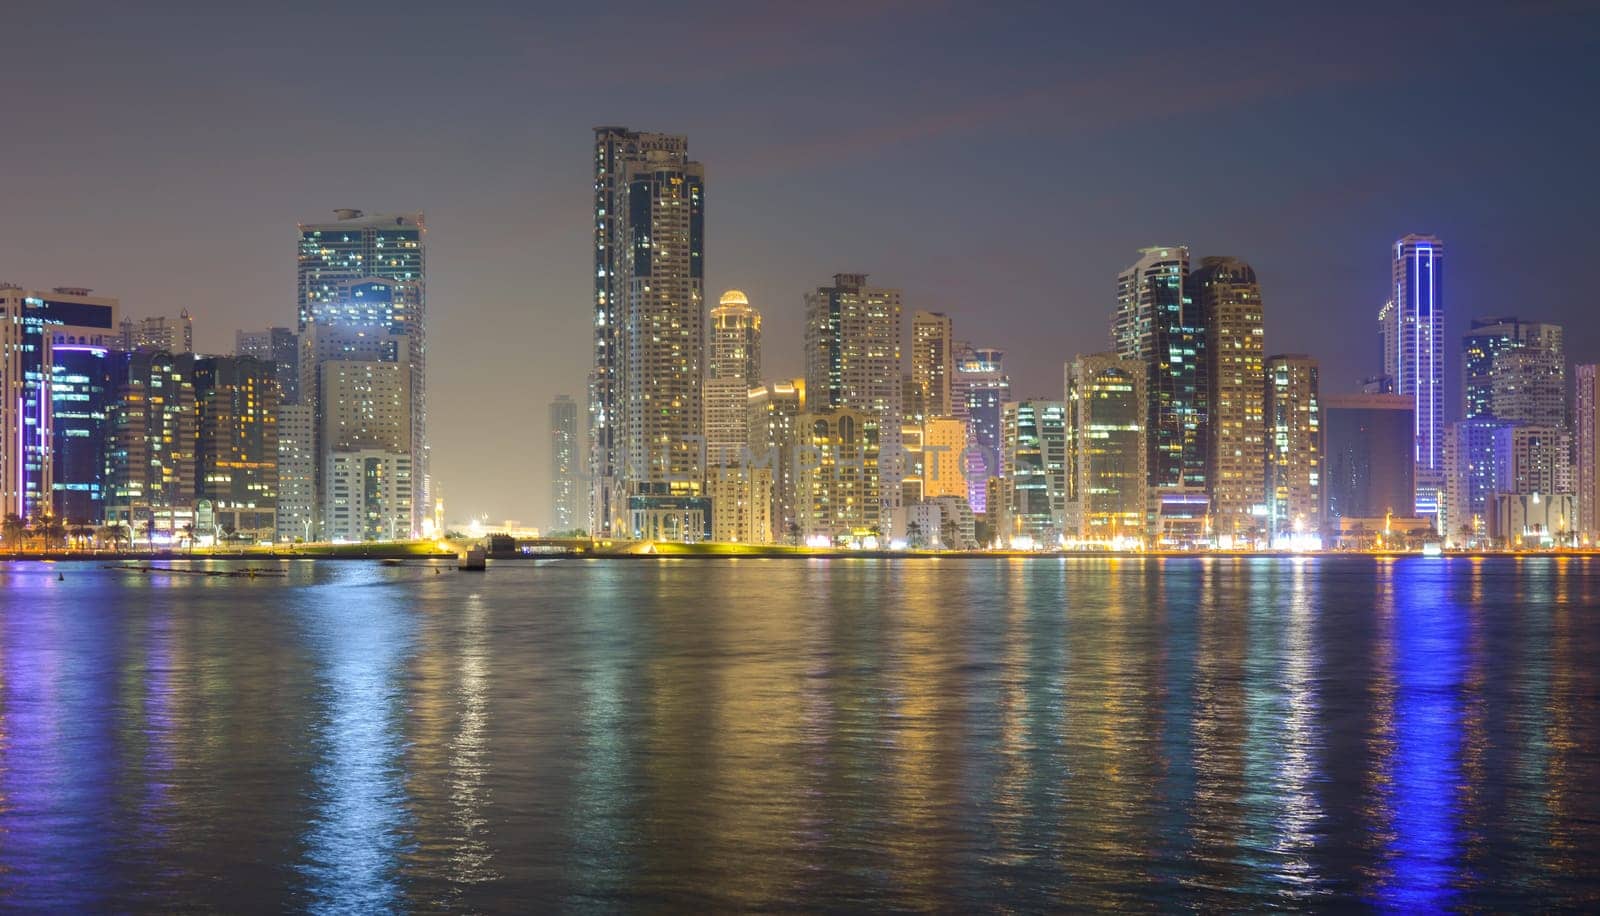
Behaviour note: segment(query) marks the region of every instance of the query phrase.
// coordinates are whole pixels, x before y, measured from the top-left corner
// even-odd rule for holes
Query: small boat
[[[486,571],[486,562],[487,556],[485,548],[480,545],[474,545],[458,553],[458,570],[467,571]]]
[[[385,558],[380,561],[380,566],[391,567],[398,567],[402,565],[402,561],[396,558]]]

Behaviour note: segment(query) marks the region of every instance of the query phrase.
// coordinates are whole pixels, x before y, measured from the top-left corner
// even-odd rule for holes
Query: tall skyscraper
[[[1219,537],[1245,538],[1256,526],[1255,508],[1262,503],[1265,486],[1264,408],[1265,390],[1263,304],[1254,268],[1240,259],[1225,257],[1206,257],[1188,279],[1205,334],[1205,368],[1210,416],[1206,478],[1211,488],[1213,529]]]
[[[135,541],[155,537],[176,538],[194,520],[197,468],[198,415],[193,380],[193,356],[144,351],[120,354],[116,376],[119,387],[108,413],[108,439],[106,447],[106,523],[127,526]]]
[[[1005,478],[1011,498],[1008,515],[1012,529],[999,535],[1015,546],[1025,537],[1032,545],[1057,546],[1064,520],[1066,489],[1066,438],[1064,405],[1058,401],[1026,400],[1006,404],[1003,409]]]
[[[87,288],[61,287],[39,292],[3,284],[0,289],[0,516],[15,514],[25,518],[52,513],[55,500],[55,448],[57,441],[51,386],[57,370],[55,348],[94,347],[102,350],[117,345],[117,299],[91,296]]]
[[[635,224],[649,223],[648,186],[629,196],[633,176],[647,175],[651,160],[667,168],[682,167],[677,184],[666,183],[687,194],[693,183],[693,198],[684,210],[688,224],[675,242],[661,245],[672,264],[664,264],[663,280],[687,258],[691,265],[677,285],[702,278],[704,211],[699,210],[704,171],[688,159],[688,139],[679,136],[630,130],[625,127],[597,127],[594,131],[595,288],[594,303],[594,363],[589,371],[589,531],[598,536],[628,536],[629,496],[624,490],[627,415],[623,370],[629,356],[626,334],[630,302],[630,264],[643,259],[647,268],[654,253],[648,238],[626,240],[627,204],[643,208]],[[665,328],[680,338],[685,328]],[[699,334],[699,315],[696,311],[694,329]],[[698,393],[693,406],[699,408]]]
[[[385,364],[388,368],[363,370],[384,381],[386,398],[400,391],[405,398],[406,422],[396,447],[404,453],[404,460],[385,459],[389,473],[382,486],[372,490],[363,511],[382,518],[381,523],[357,524],[343,509],[337,535],[326,516],[319,519],[326,537],[354,538],[353,532],[374,538],[418,536],[427,503],[419,469],[426,466],[427,449],[421,437],[425,424],[425,365],[419,349],[423,344],[422,285],[412,281],[371,278],[331,283],[306,305],[307,323],[300,332],[299,385],[301,401],[312,408],[318,513],[337,505],[329,476],[331,453],[346,449],[368,451],[368,446],[336,444],[364,442],[373,437],[373,424],[388,423],[386,418],[360,417],[360,425],[331,438],[330,418],[348,410],[338,399],[339,393],[325,388],[329,378],[344,379],[343,374],[328,375],[327,363]],[[412,489],[396,497],[394,504],[377,505],[403,483]],[[337,466],[355,473],[351,459],[340,458]],[[409,520],[402,524],[393,523],[402,507]],[[404,376],[403,382],[392,381],[397,373]]]
[[[1583,364],[1575,367],[1576,389],[1574,403],[1576,423],[1575,450],[1575,488],[1580,516],[1579,533],[1590,545],[1600,542],[1600,364]]]
[[[928,417],[921,426],[922,458],[922,498],[933,499],[950,496],[967,500],[968,492],[963,465],[967,443],[967,428],[964,422],[953,417]]]
[[[616,185],[617,272],[622,406],[621,474],[627,502],[627,534],[654,540],[700,540],[709,535],[710,506],[704,495],[702,383],[704,371],[704,169],[688,158],[683,138],[669,138],[677,142],[640,143],[638,152],[621,162]]]
[[[1474,319],[1462,343],[1463,418],[1488,417],[1561,429],[1567,428],[1565,361],[1562,327],[1545,322],[1526,322],[1514,317]]]
[[[317,533],[316,521],[318,513],[317,493],[316,418],[312,406],[305,403],[280,403],[277,412],[278,456],[278,487],[277,540],[286,543],[313,539]]]
[[[1265,412],[1268,433],[1265,490],[1269,536],[1274,540],[1297,534],[1316,535],[1322,529],[1322,501],[1323,437],[1317,361],[1302,353],[1268,357],[1265,368],[1267,378]]]
[[[1114,349],[1120,358],[1138,360],[1146,365],[1148,481],[1151,488],[1204,490],[1206,486],[1207,383],[1202,372],[1204,332],[1188,286],[1189,252],[1184,246],[1142,248],[1140,259],[1118,276],[1117,301],[1112,330]]]
[[[1066,517],[1068,530],[1084,541],[1106,544],[1144,541],[1146,530],[1147,483],[1145,422],[1147,418],[1146,367],[1140,360],[1122,359],[1112,352],[1077,357],[1065,370],[1065,404],[1067,411],[1067,468]]]
[[[955,355],[952,320],[946,314],[919,310],[913,314],[912,330],[911,379],[922,415],[915,417],[919,421],[925,417],[950,417],[955,415],[952,394]]]
[[[415,481],[410,379],[405,359],[321,359],[317,389],[321,407],[317,437],[321,454],[321,486],[320,515],[325,537],[337,541],[395,540],[413,536],[420,528]],[[403,351],[404,336],[392,335],[391,340]],[[313,325],[312,337],[322,329]]]
[[[902,468],[901,423],[903,414],[901,357],[902,299],[900,290],[867,285],[867,274],[835,274],[832,287],[820,287],[806,295],[806,384],[808,404],[814,413],[834,407],[861,411],[867,423],[877,425],[873,434],[881,460],[878,494],[883,498],[881,527],[887,532],[892,509],[900,504]]]
[[[338,209],[333,221],[305,223],[299,226],[297,281],[298,329],[302,334],[313,325],[367,328],[386,324],[390,333],[406,336],[405,360],[409,375],[411,442],[407,476],[414,491],[406,497],[417,513],[405,535],[419,534],[423,507],[431,503],[426,408],[427,301],[425,217],[420,213],[368,213],[355,209]],[[302,381],[320,379],[320,369],[314,365],[298,367],[297,377]],[[323,408],[307,390],[296,393],[301,401],[310,403],[319,418],[318,430]],[[325,471],[324,450],[318,445],[318,473]],[[301,352],[304,359],[307,347],[302,341]]]
[[[737,289],[722,294],[719,305],[711,310],[706,379],[703,390],[704,436],[708,473],[711,468],[733,466],[741,461],[749,437],[748,408],[748,390],[759,382],[760,314],[748,304],[748,298]]]
[[[750,305],[746,294],[738,290],[728,290],[721,295],[718,306],[711,309],[707,360],[707,379],[738,378],[753,387],[760,383],[761,314]]]
[[[1392,254],[1392,297],[1378,313],[1384,346],[1384,373],[1392,382],[1394,392],[1412,397],[1415,404],[1416,513],[1421,516],[1436,516],[1446,474],[1443,453],[1445,417],[1444,408],[1445,367],[1444,346],[1443,243],[1434,236],[1411,234],[1394,243]]]
[[[278,467],[278,388],[276,362],[247,356],[197,358],[194,362],[193,377],[197,417],[196,470],[196,507],[208,503],[215,533],[221,537],[232,536],[252,542],[277,538]]]
[[[1438,529],[1449,543],[1458,546],[1478,545],[1490,537],[1490,520],[1496,494],[1513,491],[1511,423],[1487,417],[1477,417],[1448,425],[1444,453],[1448,471],[1438,521]]]
[[[798,378],[786,382],[775,382],[753,388],[748,392],[747,411],[749,426],[748,443],[752,468],[770,468],[773,477],[770,517],[774,540],[791,543],[799,534],[796,462],[802,439],[799,417],[806,411],[805,380]]]
[[[54,335],[62,340],[51,345],[52,376],[50,389],[53,448],[51,479],[54,515],[72,525],[100,525],[104,516],[105,449],[108,413],[115,390],[114,372],[118,363],[117,351],[105,346],[65,343],[63,333]]]
[[[968,501],[974,513],[987,513],[988,481],[1002,474],[1002,405],[1011,399],[1011,383],[1004,366],[1004,350],[990,347],[974,347],[964,341],[955,345],[955,370],[952,382],[952,415],[968,424],[967,457],[964,467],[968,488]]]
[[[584,515],[581,511],[577,482],[578,466],[580,458],[576,402],[569,395],[559,395],[549,405],[551,490],[549,523],[551,532],[566,532],[582,527]]]
[[[1324,438],[1324,522],[1331,525],[1346,519],[1379,519],[1392,513],[1405,519],[1414,509],[1413,399],[1393,394],[1324,395],[1321,402]]]

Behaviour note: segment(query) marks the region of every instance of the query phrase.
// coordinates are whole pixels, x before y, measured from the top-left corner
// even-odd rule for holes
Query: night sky
[[[1448,245],[1446,288],[1452,342],[1472,316],[1507,313],[1565,323],[1573,360],[1600,361],[1595,287],[1600,6],[1574,3],[1479,4],[1275,5],[1123,4],[1123,11],[1069,11],[1074,5],[887,2],[554,4],[382,3],[192,4],[8,2],[1,8],[0,279],[34,287],[81,285],[121,298],[126,315],[194,313],[199,349],[230,351],[236,328],[294,324],[295,223],[329,217],[335,207],[425,211],[429,228],[430,436],[449,515],[546,520],[546,401],[562,391],[582,399],[592,337],[591,128],[602,123],[686,134],[707,171],[707,298],[741,287],[765,317],[764,369],[773,377],[800,373],[802,293],[844,270],[904,289],[907,309],[951,313],[959,337],[1009,350],[1016,394],[1060,398],[1062,361],[1105,347],[1116,274],[1150,244],[1188,244],[1194,257],[1223,253],[1249,259],[1263,282],[1269,353],[1307,351],[1323,361],[1323,392],[1345,391],[1379,366],[1376,314],[1388,283],[1390,242],[1406,232],[1436,232]]]

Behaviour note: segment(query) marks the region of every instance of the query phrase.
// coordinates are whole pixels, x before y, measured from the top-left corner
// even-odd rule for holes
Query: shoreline
[[[1239,560],[1276,559],[1311,560],[1364,559],[1426,559],[1433,560],[1514,558],[1600,558],[1600,548],[1514,551],[1449,551],[1435,556],[1415,551],[1322,551],[1300,552],[1272,551],[966,551],[935,552],[927,551],[845,550],[741,547],[737,550],[671,550],[659,552],[588,552],[578,553],[490,554],[490,562],[567,561],[654,561],[747,559],[754,560],[840,560],[857,559],[908,561],[1152,559]],[[85,552],[63,551],[0,554],[0,563],[30,562],[119,562],[134,561],[247,563],[251,562],[330,561],[334,562],[399,560],[426,563],[457,561],[456,553],[417,553],[402,548],[388,549],[377,547],[361,553],[258,552],[221,554],[176,552]]]

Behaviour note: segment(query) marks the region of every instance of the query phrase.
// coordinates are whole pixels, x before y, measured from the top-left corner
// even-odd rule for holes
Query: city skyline
[[[1508,313],[1567,326],[1567,351],[1580,362],[1600,355],[1600,329],[1581,323],[1583,288],[1544,241],[1554,234],[1583,248],[1596,231],[1578,219],[1561,176],[1595,126],[1558,124],[1582,57],[1562,52],[1593,32],[1594,17],[1557,5],[1530,12],[1474,12],[1421,48],[1405,47],[1410,65],[1425,68],[1441,100],[1424,112],[1389,97],[1398,31],[1390,21],[1289,12],[1275,22],[1243,23],[1227,41],[1242,57],[1190,75],[1144,67],[1137,78],[1092,44],[1120,23],[1104,11],[1073,31],[1078,63],[1034,38],[1025,17],[1062,15],[1045,8],[991,19],[966,10],[932,10],[873,77],[967,31],[976,39],[956,56],[932,57],[931,79],[976,78],[941,107],[910,105],[886,121],[844,102],[860,83],[760,53],[775,33],[836,35],[835,22],[785,12],[723,9],[708,17],[703,47],[744,49],[682,73],[680,84],[708,89],[706,108],[691,112],[666,103],[674,86],[647,89],[619,103],[618,73],[593,90],[558,75],[593,39],[585,13],[538,24],[503,9],[439,20],[424,40],[415,33],[420,13],[401,4],[367,49],[334,40],[354,13],[336,12],[316,31],[299,19],[179,21],[104,10],[90,22],[40,12],[19,25],[18,73],[48,73],[29,61],[68,35],[91,53],[70,80],[8,79],[3,99],[34,126],[31,144],[0,155],[18,185],[7,206],[26,217],[0,231],[9,259],[0,277],[32,289],[77,284],[120,299],[126,315],[194,313],[198,350],[224,353],[235,329],[290,323],[294,291],[282,272],[284,227],[344,205],[430,214],[430,397],[459,409],[433,412],[434,465],[454,517],[489,513],[536,520],[549,487],[539,407],[559,392],[578,396],[590,321],[582,312],[587,158],[573,138],[607,121],[688,134],[716,190],[706,289],[744,289],[763,309],[769,339],[797,336],[804,290],[836,270],[861,270],[905,291],[907,309],[949,313],[975,344],[1006,348],[1016,397],[1055,397],[1062,360],[1101,350],[1108,276],[1139,246],[1166,242],[1249,260],[1268,293],[1267,335],[1272,352],[1311,352],[1321,361],[1324,391],[1338,392],[1377,370],[1370,319],[1389,285],[1381,254],[1404,231],[1431,231],[1452,246],[1447,354],[1472,317]],[[421,72],[413,115],[441,126],[397,142],[373,113],[292,113],[299,92],[211,99],[270,70],[292,87],[312,81],[280,66],[282,47],[361,60],[410,51]],[[1062,148],[1069,179],[1042,187],[1010,153],[1014,129]],[[895,6],[832,10],[851,26],[829,54],[851,55],[900,22]],[[780,117],[755,113],[717,85],[725,66],[775,94]],[[954,220],[938,219],[927,185],[962,178],[972,186]],[[1482,63],[1491,56],[1553,88],[1529,100]],[[443,73],[428,51],[487,42],[464,73]],[[95,210],[139,213],[140,241],[80,214]],[[202,118],[229,128],[165,139],[143,127]],[[115,181],[81,180],[98,150],[116,151]],[[766,376],[800,375],[799,355],[771,346]],[[1487,139],[1471,126],[1486,107],[1502,112],[1506,129]],[[507,371],[528,375],[527,404],[495,389]],[[1197,138],[1163,153],[1142,139],[1171,128]],[[76,143],[77,124],[102,124],[103,145]],[[1043,89],[1018,99],[1001,88],[1018,77]],[[278,124],[299,125],[323,137],[311,148]],[[530,45],[563,50],[546,63],[519,52]],[[830,218],[849,203],[866,215],[839,225]],[[249,35],[212,49],[198,35]],[[483,421],[493,413],[521,419],[501,429]],[[1445,404],[1459,403],[1454,364]],[[530,368],[526,350],[552,342]],[[904,94],[893,78],[875,92]],[[803,73],[810,102],[793,91]],[[1495,181],[1510,168],[1526,181]],[[1229,197],[1209,192],[1229,179]]]

